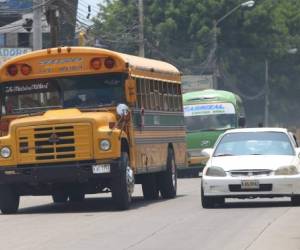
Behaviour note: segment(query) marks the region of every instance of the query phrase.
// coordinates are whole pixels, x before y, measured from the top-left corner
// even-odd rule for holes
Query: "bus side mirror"
[[[238,120],[238,126],[241,127],[245,127],[246,123],[246,121],[245,117],[240,117]]]
[[[136,81],[132,79],[127,79],[125,83],[125,88],[126,100],[130,105],[134,105],[136,101]]]

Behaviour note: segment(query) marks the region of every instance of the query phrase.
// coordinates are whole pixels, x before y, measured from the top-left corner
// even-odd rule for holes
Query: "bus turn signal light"
[[[104,63],[106,68],[110,69],[114,67],[115,65],[115,60],[109,57],[105,59]]]
[[[101,67],[101,59],[99,58],[93,58],[91,61],[91,67],[96,70],[99,70]]]
[[[18,70],[17,66],[13,64],[14,65],[9,65],[7,68],[7,73],[11,76],[16,76],[18,72]]]
[[[29,65],[25,64],[22,64],[21,67],[21,73],[24,75],[29,75],[31,73],[32,69]]]

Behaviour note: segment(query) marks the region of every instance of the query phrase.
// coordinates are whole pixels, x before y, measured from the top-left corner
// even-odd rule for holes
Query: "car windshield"
[[[123,78],[123,74],[104,74],[102,75],[95,75],[68,77],[49,79],[39,79],[7,83],[2,90],[4,97],[4,101],[2,105],[2,114],[23,114],[57,108],[81,108],[79,109],[98,107],[118,104],[116,103],[124,102]]]
[[[287,134],[280,132],[238,132],[236,133],[229,133],[224,135],[218,144],[214,153],[214,157],[221,156],[244,155],[295,155],[294,150],[290,140]]]

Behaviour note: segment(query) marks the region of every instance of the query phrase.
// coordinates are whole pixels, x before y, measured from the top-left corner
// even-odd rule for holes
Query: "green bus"
[[[202,149],[212,147],[217,139],[225,130],[245,126],[245,113],[241,98],[232,92],[220,90],[208,89],[207,90],[195,91],[183,94],[183,99],[185,122],[187,134],[188,166],[191,171],[198,173],[204,165],[207,159],[206,155],[202,154]]]

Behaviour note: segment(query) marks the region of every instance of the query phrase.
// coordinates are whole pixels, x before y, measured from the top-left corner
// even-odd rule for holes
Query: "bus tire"
[[[158,199],[159,195],[159,191],[157,183],[157,176],[154,174],[150,174],[146,176],[144,176],[142,184],[142,188],[143,194],[145,200],[154,200]]]
[[[167,170],[159,174],[159,189],[161,194],[164,199],[168,199],[173,198],[176,196],[177,190],[177,171],[174,154],[172,147],[168,149],[167,166]]]
[[[68,198],[68,194],[64,192],[56,192],[52,194],[52,199],[54,203],[63,203],[67,202]]]
[[[119,169],[113,173],[111,189],[112,195],[112,199],[115,206],[118,210],[125,210],[129,209],[131,202],[134,183],[134,179],[132,170],[130,169],[129,162],[128,153],[126,152],[122,152],[120,158]]]
[[[3,185],[1,185],[0,190],[0,209],[3,215],[4,214],[13,214],[17,212],[19,207],[20,197],[11,186]]]

